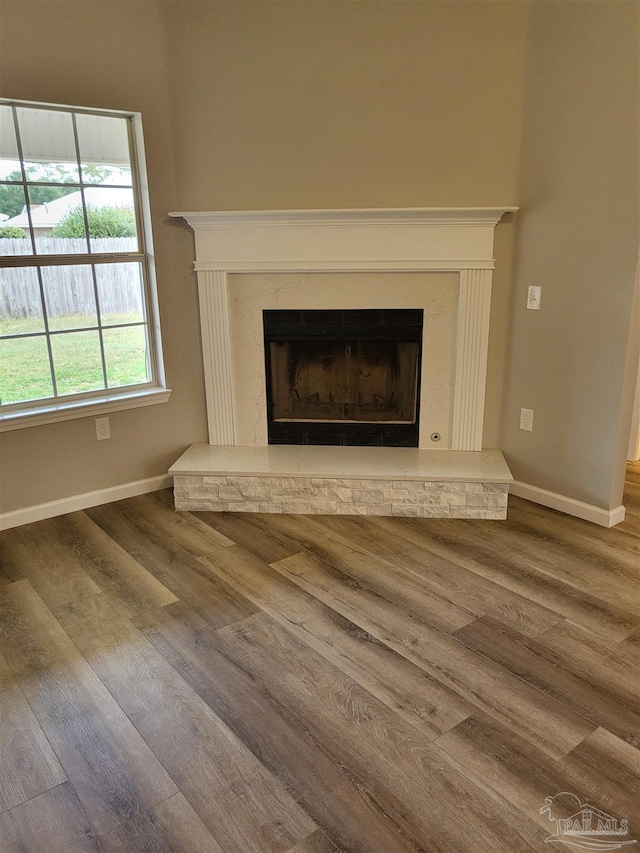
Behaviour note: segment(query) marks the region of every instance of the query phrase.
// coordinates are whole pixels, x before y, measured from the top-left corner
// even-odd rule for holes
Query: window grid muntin
[[[71,113],[73,134],[77,160],[83,216],[88,250],[89,254],[92,254],[92,243],[89,226],[85,195],[84,191],[82,166],[80,160],[80,150],[76,118],[75,113]],[[91,272],[93,287],[96,313],[103,382],[104,389],[108,388],[106,361],[101,319],[101,314],[95,267],[91,263]]]
[[[114,390],[137,389],[141,391],[158,385],[158,350],[155,339],[157,318],[154,323],[149,323],[149,304],[152,299],[145,229],[142,214],[143,203],[138,164],[139,153],[134,125],[134,116],[130,113],[64,107],[56,105],[11,102],[0,99],[2,103],[11,106],[22,181],[4,181],[0,183],[22,186],[25,194],[27,217],[33,254],[29,255],[14,255],[0,256],[0,267],[36,267],[45,330],[41,332],[2,336],[1,340],[46,336],[53,396],[31,401],[4,404],[0,403],[0,410],[11,411],[28,408],[34,402],[66,398],[81,399],[110,397]],[[85,185],[82,180],[82,171],[75,114],[109,116],[127,120],[127,131],[131,172],[131,185],[108,185],[112,188],[130,189],[133,195],[138,251],[126,252],[92,253],[84,193]],[[71,114],[74,132],[74,140],[79,182],[34,182],[27,179],[17,111],[18,105],[31,109],[54,110]],[[76,187],[80,189],[88,252],[69,255],[38,254],[29,201],[28,186],[49,186]],[[70,330],[50,330],[42,279],[41,266],[64,265],[91,265],[98,322],[98,327],[86,327]],[[87,330],[98,330],[104,388],[85,392],[58,395],[51,341],[51,335]],[[130,324],[114,324],[103,327],[101,321],[95,264],[138,262],[142,280],[142,306],[144,321]],[[129,326],[143,326],[145,330],[147,382],[109,388],[104,350],[103,328],[111,329]]]
[[[12,186],[21,186],[25,185],[30,187],[37,186],[52,187],[75,188],[80,188],[81,184],[78,182],[65,182],[43,181],[35,181],[27,179],[26,184],[22,181],[13,181],[6,179],[0,179],[0,184],[4,184]],[[132,184],[105,184],[104,187],[115,189],[132,189]],[[86,188],[100,186],[100,184],[89,184],[85,183],[83,186]]]
[[[38,252],[30,205],[29,187],[35,186],[72,188],[80,190],[88,253],[77,253],[77,258],[88,254],[98,256],[120,255],[125,253],[107,253],[93,252],[89,231],[86,202],[84,189],[93,188],[101,184],[86,184],[83,179],[76,119],[76,114],[108,116],[126,120],[127,137],[128,141],[131,173],[131,184],[109,184],[107,188],[132,190],[136,231],[137,251],[126,254],[138,254],[146,257],[146,243],[141,212],[142,203],[138,165],[138,152],[133,123],[133,115],[128,113],[115,113],[58,107],[57,111],[71,114],[76,159],[79,181],[64,182],[30,181],[27,177],[21,135],[17,113],[18,106],[23,105],[0,100],[1,102],[11,106],[22,181],[0,181],[0,184],[22,186],[25,196],[31,243],[33,252],[31,256],[27,255],[18,257],[58,257]],[[48,106],[42,105],[32,106],[25,103],[24,108],[51,111]]]
[[[53,330],[48,333],[44,332],[19,335],[9,335],[0,337],[0,341],[17,340],[23,340],[29,338],[45,338],[47,346],[50,372],[54,395],[37,399],[52,400],[70,396],[70,394],[59,394],[57,390],[57,381],[55,373],[55,361],[53,355],[52,340],[61,335],[72,335],[76,333],[98,332],[101,357],[101,369],[103,376],[103,387],[92,391],[94,395],[101,394],[107,396],[117,388],[143,388],[152,386],[154,383],[149,379],[142,383],[110,385],[108,379],[106,358],[104,354],[104,343],[103,332],[127,328],[143,328],[146,344],[145,353],[146,371],[148,376],[152,371],[149,343],[149,332],[148,323],[140,323],[118,324],[100,327],[94,326],[80,327],[71,329]],[[25,405],[17,402],[3,404],[3,408],[12,406]],[[53,362],[54,368],[50,367]]]
[[[36,270],[38,281],[45,335],[46,339],[53,394],[54,399],[58,397],[57,380],[55,375],[55,371],[53,357],[53,352],[51,344],[49,324],[48,313],[46,307],[46,302],[44,292],[44,283],[42,279],[42,274],[41,269],[39,266]]]
[[[96,325],[77,327],[62,329],[53,329],[48,332],[44,331],[4,335],[0,335],[0,340],[4,340],[30,338],[49,336],[72,333],[83,331],[98,331],[102,329],[107,330],[121,328],[126,328],[136,326],[142,326],[146,327],[148,325],[146,321],[141,321],[137,322],[112,324],[100,326]]]
[[[44,327],[42,331],[18,334],[0,335],[0,340],[46,337],[53,392],[53,396],[41,399],[57,399],[71,396],[67,394],[58,394],[55,370],[55,362],[51,342],[52,337],[63,334],[73,334],[77,332],[98,331],[103,381],[104,387],[91,392],[95,394],[111,391],[115,388],[141,387],[155,382],[152,354],[150,327],[146,302],[146,291],[144,277],[144,264],[139,263],[139,271],[142,277],[142,310],[143,320],[129,323],[103,324],[100,306],[100,299],[94,264],[85,262],[84,266],[90,265],[96,310],[97,324],[63,329],[50,329],[49,318],[42,276],[42,263],[36,266],[41,307]],[[138,327],[144,328],[146,345],[147,382],[128,385],[109,386],[103,334],[104,330]],[[18,405],[10,403],[2,406]]]
[[[23,189],[25,200],[27,216],[33,253],[36,253],[35,233],[32,220],[30,200],[26,185],[26,172],[21,138],[19,131],[16,105],[12,105],[12,111],[17,149],[23,181]],[[46,341],[50,373],[54,400],[58,397],[58,392],[53,359],[53,355],[49,332],[48,314],[47,315],[41,269],[39,267],[35,270],[37,275],[44,329],[47,336]]]
[[[83,177],[80,162],[80,156],[77,129],[75,115],[71,112],[72,122],[72,127],[76,156],[76,164],[77,162],[83,217],[88,253],[92,255],[92,247],[89,232],[89,227],[83,183]],[[102,359],[103,363],[103,374],[106,378],[106,373],[104,373],[104,358],[103,347],[101,346]],[[96,295],[96,311],[98,311],[97,294]],[[94,275],[93,270],[92,266],[92,275]]]
[[[16,106],[12,104],[12,113],[16,140],[16,144],[20,165],[20,170],[22,177],[22,186],[25,199],[25,203],[31,243],[32,247],[32,251],[35,256],[36,252],[35,234],[32,221],[30,201],[27,189],[26,171],[24,163],[24,159],[21,138],[20,139]],[[39,272],[37,277],[41,278]]]

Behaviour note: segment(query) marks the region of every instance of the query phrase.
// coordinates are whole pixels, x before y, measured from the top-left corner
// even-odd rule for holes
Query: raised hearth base
[[[436,451],[406,448],[295,446],[242,447],[198,444],[188,449],[169,471],[173,478],[176,510],[312,514],[330,514],[492,519],[506,519],[509,484],[512,477],[501,453],[495,450],[473,451]]]

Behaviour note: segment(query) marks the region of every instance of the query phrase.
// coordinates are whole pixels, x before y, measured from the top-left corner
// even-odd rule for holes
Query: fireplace
[[[500,451],[481,449],[489,327],[494,227],[503,214],[516,208],[184,212],[195,233],[204,372],[210,444],[193,444],[173,467],[176,509],[205,511],[504,519],[511,475]]]
[[[270,444],[302,444],[417,447],[419,439],[419,396],[423,309],[372,309],[364,310],[263,310],[265,352],[268,440]]]
[[[423,309],[422,368],[419,391],[419,450],[481,451],[490,314],[494,227],[503,215],[518,208],[484,208],[188,212],[171,216],[183,216],[194,229],[209,437],[210,445],[285,448],[271,445],[267,412],[263,310],[296,310]],[[291,452],[302,453],[299,445],[292,445]]]

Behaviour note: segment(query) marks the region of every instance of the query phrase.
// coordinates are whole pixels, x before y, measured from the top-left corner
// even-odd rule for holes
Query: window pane
[[[17,112],[25,169],[28,181],[65,182],[79,182],[79,176],[73,126],[71,115],[66,112],[24,108],[18,108]]]
[[[0,157],[3,159],[19,160],[17,141],[16,140],[15,127],[12,107],[3,104],[0,108]]]
[[[129,252],[138,250],[138,245],[134,206],[134,198],[132,189],[121,188],[93,187],[86,187],[85,194],[92,252]]]
[[[100,264],[95,266],[102,325],[142,322],[145,320],[143,306],[142,269],[141,264],[136,262],[120,264]]]
[[[78,114],[76,118],[83,182],[89,184],[119,184],[130,185],[132,181],[130,160],[128,130],[128,120],[123,118]]]
[[[44,336],[8,339],[0,339],[0,405],[40,399],[53,396],[53,392],[46,341]]]
[[[0,269],[0,336],[24,334],[33,332],[44,331],[44,324],[37,270],[33,267]]]
[[[149,378],[146,333],[146,327],[144,325],[110,329],[104,330],[103,336],[108,386],[113,387],[147,382]]]
[[[22,174],[19,160],[6,158],[0,155],[0,179],[10,181],[22,181]]]
[[[0,184],[0,256],[17,255],[33,255],[33,248],[29,228],[28,216],[26,210],[25,195],[23,185]]]
[[[90,265],[42,267],[42,275],[49,327],[52,330],[72,329],[80,327],[97,326],[97,318],[93,277]]]
[[[22,182],[22,173],[19,159],[14,159],[0,158],[0,179],[4,180]]]
[[[12,109],[8,106],[0,106],[0,178],[12,180],[22,180],[18,150],[15,133],[15,129]]]
[[[98,331],[84,331],[55,334],[51,336],[51,342],[58,395],[85,392],[104,388],[99,336]]]
[[[42,187],[29,187],[30,209],[36,244],[37,254],[75,254],[88,252],[84,217],[82,205],[82,195],[80,190],[73,190],[60,197],[48,202],[38,202]]]

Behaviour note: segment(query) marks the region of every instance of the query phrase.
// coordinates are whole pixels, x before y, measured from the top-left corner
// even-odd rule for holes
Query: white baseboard
[[[29,523],[163,489],[173,485],[173,477],[168,474],[89,492],[0,514],[0,531]],[[625,517],[625,509],[622,505],[611,510],[606,510],[574,499],[569,497],[514,480],[510,487],[510,493],[514,495],[605,527],[611,527],[623,521]]]
[[[517,496],[608,528],[617,525],[625,519],[625,507],[621,505],[611,510],[606,510],[569,497],[521,482],[515,481],[510,486],[509,493]]]
[[[169,475],[158,476],[64,498],[0,514],[0,530],[8,529],[29,523],[143,494],[169,487],[173,484],[173,477]]]

